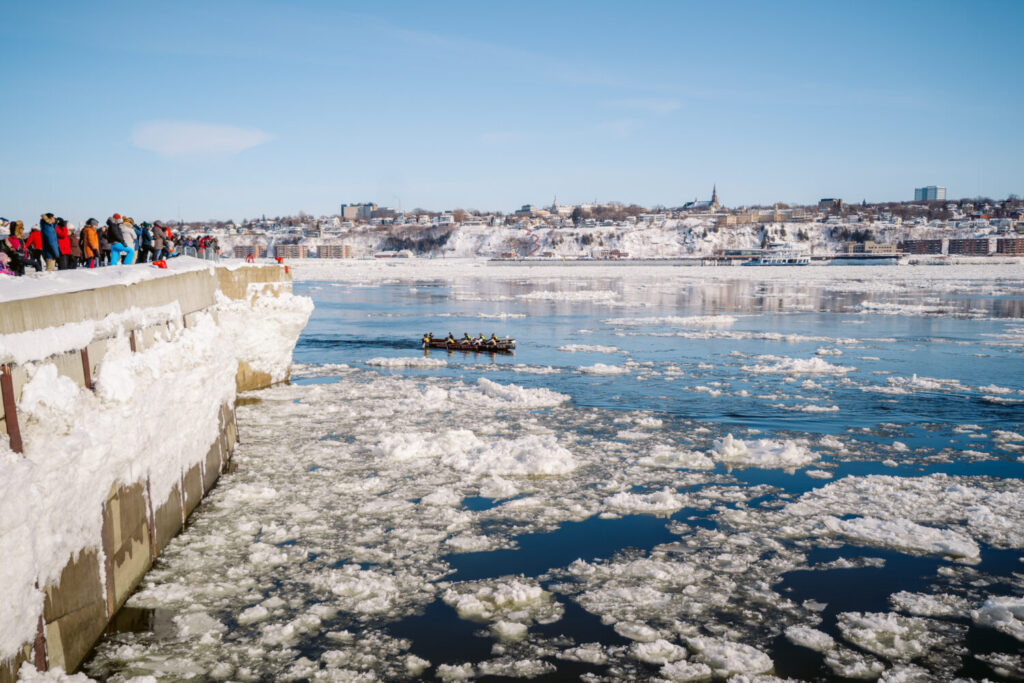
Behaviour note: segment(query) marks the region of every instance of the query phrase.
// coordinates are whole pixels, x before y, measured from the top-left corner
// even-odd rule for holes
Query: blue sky
[[[857,202],[910,199],[915,186],[944,184],[952,197],[1024,195],[1024,40],[1024,2],[596,2],[434,3],[246,2],[5,2],[0,5],[0,85],[6,101],[0,112],[0,215],[30,220],[47,209],[74,219],[118,211],[141,217],[198,219],[337,212],[340,202],[372,201],[401,208],[511,210],[525,203],[608,201],[670,206],[708,195],[715,182],[726,205],[813,201],[829,195]]]

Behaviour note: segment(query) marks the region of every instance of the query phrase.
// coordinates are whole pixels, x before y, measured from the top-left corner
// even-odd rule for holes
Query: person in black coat
[[[153,234],[151,229],[152,225],[148,222],[143,222],[138,226],[139,242],[139,255],[137,261],[139,263],[144,263],[150,260],[155,260],[155,252],[153,244]]]

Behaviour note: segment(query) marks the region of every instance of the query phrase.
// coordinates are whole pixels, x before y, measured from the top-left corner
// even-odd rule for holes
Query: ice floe
[[[366,361],[367,365],[375,367],[390,368],[438,368],[447,366],[447,361],[443,359],[432,358],[421,356],[415,356],[413,357],[378,357],[372,358]]]
[[[580,366],[579,371],[585,374],[596,375],[614,375],[627,374],[631,371],[628,367],[615,365],[611,365],[600,363],[589,366]]]
[[[855,367],[831,364],[819,357],[815,357],[807,359],[763,355],[756,358],[763,361],[775,361],[769,364],[764,362],[749,366],[742,366],[744,371],[757,374],[768,374],[772,373],[785,374],[807,374],[840,375],[854,371]]]
[[[979,607],[969,613],[972,619],[977,625],[990,627],[1024,642],[1024,598],[1015,596],[991,597]]]
[[[728,433],[723,439],[714,441],[711,457],[717,462],[736,467],[778,468],[789,469],[801,467],[816,461],[820,458],[818,454],[791,440],[780,441],[767,439],[748,441],[737,439]]]
[[[607,354],[618,353],[621,351],[618,347],[602,345],[590,345],[573,344],[569,345],[564,345],[558,348],[559,351],[573,353],[602,353]]]

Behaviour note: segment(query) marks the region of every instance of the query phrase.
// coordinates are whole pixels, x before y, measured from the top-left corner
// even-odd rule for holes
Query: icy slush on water
[[[702,680],[732,676],[909,680],[1011,677],[1023,669],[1024,427],[1024,345],[1020,285],[1000,284],[1001,296],[971,298],[981,283],[937,284],[945,299],[902,281],[883,288],[856,280],[800,289],[785,283],[588,279],[344,282],[312,292],[318,306],[297,351],[292,384],[257,393],[238,413],[242,439],[235,472],[225,477],[128,603],[152,615],[144,629],[108,635],[85,670],[94,676],[260,680],[466,680],[492,676],[557,680]],[[423,353],[415,343],[423,332],[492,331],[520,340],[514,357]]]

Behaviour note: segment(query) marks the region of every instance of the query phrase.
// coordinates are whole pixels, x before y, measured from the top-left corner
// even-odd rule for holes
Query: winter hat
[[[86,225],[89,226],[94,226],[98,225],[98,220],[94,218],[91,218],[87,220]]]
[[[121,221],[121,217],[119,213],[115,213],[112,217],[114,221],[118,221],[117,222]]]
[[[141,224],[142,227],[146,227],[147,228],[152,227],[152,224],[144,221]]]
[[[77,228],[76,227],[73,223],[67,221],[66,226],[69,231],[73,231]]]

